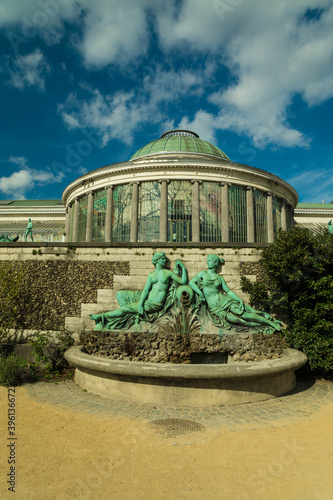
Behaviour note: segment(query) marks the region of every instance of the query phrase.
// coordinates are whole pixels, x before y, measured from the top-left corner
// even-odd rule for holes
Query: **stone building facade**
[[[19,241],[24,241],[25,234],[29,218],[31,218],[33,225],[33,239],[37,242],[52,242],[56,243],[65,241],[65,226],[66,216],[62,200],[0,200],[0,234],[7,235],[11,239],[19,236]]]
[[[211,243],[272,243],[279,228],[288,229],[293,225],[293,213],[298,201],[298,195],[290,185],[278,177],[266,171],[231,161],[225,153],[193,132],[182,130],[175,130],[163,134],[161,138],[148,144],[136,152],[129,161],[97,169],[82,176],[68,186],[63,193],[63,203],[66,209],[66,242],[132,242]]]

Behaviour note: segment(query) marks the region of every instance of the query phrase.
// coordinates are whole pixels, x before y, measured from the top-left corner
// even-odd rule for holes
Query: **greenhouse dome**
[[[225,153],[216,146],[202,139],[194,132],[186,130],[171,130],[141,148],[127,161],[102,167],[85,174],[67,186],[63,194],[63,202],[66,208],[66,242],[108,242],[113,244],[128,242],[162,242],[195,244],[200,243],[241,243],[265,244],[273,242],[279,229],[287,229],[293,225],[293,213],[299,198],[294,188],[278,177],[264,170],[231,161]]]
[[[221,150],[207,141],[200,139],[196,133],[186,130],[172,130],[164,134],[158,139],[149,143],[140,149],[132,156],[130,160],[148,155],[167,152],[175,152],[177,153],[184,152],[209,155],[229,160],[226,154]]]

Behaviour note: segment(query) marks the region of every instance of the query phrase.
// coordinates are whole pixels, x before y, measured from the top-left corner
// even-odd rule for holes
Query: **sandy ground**
[[[222,428],[194,434],[175,439],[167,439],[148,428],[145,422],[78,414],[45,404],[39,403],[29,398],[24,388],[17,388],[16,401],[17,412],[16,471],[16,492],[7,491],[6,476],[9,472],[7,440],[7,389],[0,386],[0,498],[61,500],[78,499],[231,499],[235,500],[260,499],[333,500],[333,403],[328,404],[312,418],[281,427],[252,431],[243,426],[241,431],[231,432]]]

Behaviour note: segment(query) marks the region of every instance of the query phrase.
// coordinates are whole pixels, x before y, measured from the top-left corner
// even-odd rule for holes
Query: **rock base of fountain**
[[[84,335],[81,340],[88,354],[120,360],[161,363],[201,363],[210,363],[215,359],[214,363],[232,363],[256,361],[262,361],[279,358],[283,355],[283,350],[289,347],[285,339],[278,334],[269,335],[265,334],[252,334],[241,330],[237,333],[227,331],[221,335],[217,334],[183,333],[163,333],[151,332],[117,331],[92,332]]]

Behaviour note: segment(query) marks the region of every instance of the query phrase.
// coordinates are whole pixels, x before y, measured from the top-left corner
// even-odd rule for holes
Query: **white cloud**
[[[270,2],[259,0],[170,0],[163,2],[152,0],[99,0],[95,2],[88,0],[2,0],[0,7],[0,27],[5,27],[10,35],[21,34],[29,40],[37,34],[42,35],[49,44],[58,41],[66,34],[64,21],[75,23],[78,33],[67,41],[78,50],[86,67],[90,69],[100,69],[110,65],[125,67],[134,73],[143,57],[147,55],[146,67],[156,64],[156,58],[148,52],[153,40],[152,30],[157,38],[158,47],[164,57],[180,55],[184,57],[203,56],[215,61],[211,69],[211,81],[216,69],[227,76],[209,97],[206,109],[201,109],[192,118],[192,123],[198,124],[212,139],[217,130],[229,130],[249,136],[257,148],[263,148],[269,145],[291,147],[295,146],[308,147],[310,142],[300,129],[294,127],[288,110],[295,96],[301,96],[308,106],[316,106],[333,97],[333,0],[282,0]],[[163,76],[162,89],[154,91],[150,82],[147,88],[127,90],[112,96],[103,96],[97,92],[86,105],[78,101],[75,114],[64,107],[63,116],[68,127],[77,128],[85,122],[97,122],[97,117],[101,117],[105,143],[112,137],[120,138],[131,132],[141,121],[146,124],[145,111],[151,119],[155,96],[165,94],[163,102],[171,102],[173,81]],[[19,60],[12,82],[20,88],[31,84],[43,89],[43,73],[26,71],[27,60]],[[154,123],[171,119],[155,109]],[[210,92],[207,70],[201,89],[206,93]],[[89,108],[93,114],[92,120],[87,119]],[[129,125],[126,120],[133,120],[133,126]],[[184,117],[183,122],[188,123],[190,118]],[[151,94],[144,99],[144,91]],[[185,86],[190,86],[183,76]]]
[[[0,192],[11,198],[25,199],[25,194],[32,190],[37,186],[61,182],[65,176],[61,172],[56,175],[52,172],[48,170],[41,170],[30,168],[29,169],[27,159],[24,157],[19,157],[13,156],[9,158],[9,162],[19,166],[19,170],[14,172],[8,177],[4,176],[0,178]]]
[[[203,51],[209,53],[219,51],[225,38],[224,31],[228,30],[228,26],[223,26],[214,6],[216,2],[213,0],[183,0],[181,5],[174,0],[170,0],[162,5],[156,6],[155,13],[160,41],[165,50],[172,49],[178,49],[182,47],[186,50],[202,52]],[[228,0],[223,2],[227,4]]]
[[[333,20],[333,6],[331,0],[301,0],[264,3],[258,0],[237,1],[233,2],[214,0],[185,0],[181,3],[173,1],[162,3],[145,0],[126,3],[126,13],[123,4],[114,4],[103,0],[97,5],[89,3],[81,47],[86,64],[100,67],[110,63],[128,63],[146,52],[149,36],[147,29],[146,12],[149,7],[156,20],[156,32],[161,46],[165,53],[171,50],[192,54],[198,53],[211,56],[228,67],[232,78],[230,83],[216,91],[208,100],[216,106],[216,112],[198,111],[191,123],[203,135],[213,140],[217,130],[230,130],[250,137],[256,147],[263,148],[272,145],[290,147],[296,146],[309,147],[309,140],[302,132],[291,125],[288,114],[288,108],[296,94],[300,94],[309,106],[318,105],[333,96],[333,32],[331,28]],[[129,97],[127,93],[116,107],[132,120],[135,128],[145,108],[137,95]],[[165,92],[165,101],[172,98],[172,79],[159,93]],[[305,15],[309,9],[323,9],[322,15],[312,19]],[[148,112],[153,106],[153,96],[148,105]],[[181,123],[189,123],[189,119],[185,116]],[[158,112],[159,119],[165,120]]]
[[[13,62],[9,70],[10,76],[10,84],[19,89],[22,90],[27,87],[36,87],[41,91],[45,91],[45,75],[50,72],[50,67],[41,51],[37,48],[35,51],[24,56],[18,56]]]
[[[43,23],[41,13],[43,12],[50,17],[50,22],[58,15],[63,13],[62,9],[66,10],[66,5],[70,5],[76,2],[73,0],[56,0],[52,1],[42,0],[29,0],[29,2],[22,2],[22,0],[2,0],[0,6],[0,14],[1,24],[5,25],[17,23],[20,21],[28,27],[31,24],[41,25],[47,22]]]
[[[216,127],[215,122],[214,116],[207,112],[203,110],[199,110],[192,121],[187,117],[184,117],[178,125],[177,128],[195,131],[199,136],[199,137],[212,143],[216,143],[215,132]]]
[[[96,89],[88,100],[80,100],[73,94],[70,95],[64,105],[59,106],[59,110],[65,123],[69,129],[82,128],[90,127],[98,130],[101,137],[102,146],[106,145],[110,139],[119,139],[126,143],[130,143],[133,129],[143,120],[144,102],[139,106],[134,103],[134,92],[127,93],[122,91],[118,92],[112,96],[104,96]]]
[[[103,96],[98,90],[89,90],[89,100],[78,99],[74,93],[70,95],[65,103],[58,108],[66,125],[70,129],[91,127],[99,130],[102,140],[103,147],[112,139],[117,139],[127,144],[131,144],[134,132],[140,127],[148,123],[160,123],[166,118],[164,113],[161,109],[161,104],[170,102],[175,103],[181,97],[185,95],[201,95],[204,79],[199,72],[182,71],[178,72],[172,71],[166,72],[158,68],[154,73],[144,77],[141,86],[129,92],[119,91],[112,95]]]
[[[215,129],[226,129],[250,136],[257,147],[265,147],[269,144],[291,147],[296,146],[307,147],[310,141],[300,131],[293,128],[288,121],[288,107],[296,94],[300,94],[310,106],[318,104],[333,96],[333,32],[332,28],[333,16],[333,6],[331,0],[296,0],[292,2],[285,0],[264,3],[258,0],[252,0],[232,2],[216,0],[204,1],[198,0],[184,0],[180,11],[174,4],[157,13],[160,38],[165,50],[178,49],[183,45],[187,50],[218,54],[222,62],[227,65],[231,73],[233,82],[226,88],[221,88],[208,99],[217,106],[217,112],[211,115],[206,124],[212,135]],[[311,19],[304,14],[310,9],[324,9],[319,19]],[[198,120],[199,112],[194,121]]]
[[[79,50],[87,67],[100,68],[112,63],[118,65],[127,64],[147,52],[150,36],[147,21],[147,12],[154,4],[154,0],[127,0],[123,2],[116,0],[99,0],[95,2],[88,0],[31,0],[24,2],[20,0],[2,0],[0,6],[0,25],[9,29],[9,38],[16,53],[20,52],[22,45],[37,35],[42,36],[48,44],[58,43],[66,33],[64,21],[78,23],[82,35],[72,38],[72,42]]]
[[[148,48],[149,40],[150,36],[147,23],[146,12],[153,4],[153,0],[126,0],[126,2],[121,2],[118,0],[100,0],[97,2],[91,2],[91,0],[80,0],[80,5],[85,8],[86,14],[84,20],[84,35],[79,45],[80,50],[87,66],[96,67],[103,67],[112,63],[118,65],[128,64],[139,56],[145,54]]]
[[[24,198],[24,193],[33,189],[34,183],[31,174],[25,170],[21,170],[13,173],[8,177],[0,177],[0,191],[9,197],[21,199]]]
[[[286,180],[299,192],[303,192],[307,193],[306,200],[309,203],[321,203],[324,199],[326,203],[330,203],[333,199],[333,185],[332,170],[330,169],[320,168],[318,169],[309,169],[301,173]]]
[[[27,163],[27,159],[25,157],[21,156],[11,156],[8,161],[11,163],[13,163],[21,167],[22,168],[26,168],[28,167]]]
[[[0,27],[4,27],[7,31],[8,37],[16,54],[18,54],[26,43],[37,35],[41,36],[49,44],[58,43],[64,34],[64,21],[68,21],[75,20],[81,13],[81,8],[76,0],[31,0],[27,1],[17,0],[1,0],[0,7]]]

